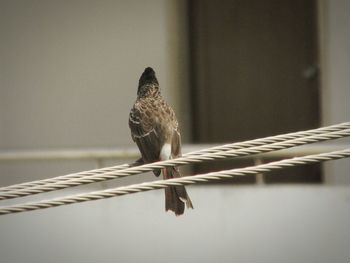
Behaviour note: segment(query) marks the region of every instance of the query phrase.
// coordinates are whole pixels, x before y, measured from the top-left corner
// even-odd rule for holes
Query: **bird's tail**
[[[172,186],[165,188],[165,207],[166,211],[170,210],[174,212],[176,216],[180,215],[184,213],[185,203],[187,207],[188,208],[192,208],[193,210],[193,206],[190,198],[188,195],[184,186]],[[174,167],[168,167],[163,169],[163,175],[164,179],[168,179],[181,177],[180,173],[178,169]]]

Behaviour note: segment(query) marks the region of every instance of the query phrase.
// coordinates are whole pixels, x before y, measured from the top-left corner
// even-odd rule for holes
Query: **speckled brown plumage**
[[[170,154],[165,159],[175,158],[181,156],[181,137],[176,117],[174,111],[166,102],[160,94],[159,85],[154,72],[152,68],[146,68],[140,78],[137,95],[137,99],[129,115],[129,126],[131,130],[131,134],[132,138],[136,143],[141,153],[143,161],[147,163],[159,161],[166,151],[166,146],[170,145]],[[184,203],[189,208],[193,208],[192,203],[186,191],[184,186],[172,186],[165,189],[166,203],[166,210],[171,210],[177,215],[183,214],[184,210]],[[180,176],[179,170],[174,167],[162,169],[164,179],[168,179]],[[159,177],[160,171],[154,171],[155,175]]]

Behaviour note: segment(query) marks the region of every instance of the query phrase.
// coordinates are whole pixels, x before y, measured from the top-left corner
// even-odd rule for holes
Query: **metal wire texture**
[[[93,174],[86,177],[75,179],[71,179],[60,182],[56,182],[24,189],[9,191],[0,193],[0,200],[10,199],[20,197],[67,188],[70,187],[113,179],[137,174],[150,171],[155,169],[159,169],[170,166],[184,165],[186,164],[203,162],[211,160],[216,160],[237,157],[262,153],[289,148],[306,144],[350,136],[350,129],[343,130],[308,136],[259,146],[238,149],[227,147],[225,151],[205,152],[208,150],[204,150],[205,154],[195,154],[191,156],[186,156],[171,160],[156,162],[139,166],[127,168],[122,170]]]
[[[191,158],[197,156],[224,151],[240,149],[280,142],[303,137],[326,133],[339,131],[344,130],[350,128],[350,122],[346,122],[335,125],[304,131],[302,131],[273,136],[241,142],[222,145],[201,150],[194,152],[188,153],[183,155],[183,158]],[[3,192],[22,189],[30,188],[42,185],[48,186],[53,183],[67,181],[67,180],[83,178],[98,174],[102,174],[126,169],[136,165],[134,164],[126,164],[110,167],[105,168],[79,172],[47,179],[40,180],[34,181],[2,187],[0,189],[0,193]]]
[[[212,181],[239,176],[252,175],[273,170],[283,169],[282,168],[326,161],[350,157],[350,149],[339,151],[337,151],[326,153],[293,158],[245,168],[235,169],[209,173],[166,180],[159,180],[151,182],[137,184],[105,190],[92,192],[91,193],[74,195],[61,198],[57,198],[49,200],[16,205],[0,207],[0,215],[29,211],[83,202],[108,198],[140,192],[165,188],[169,186],[180,185],[186,185]]]

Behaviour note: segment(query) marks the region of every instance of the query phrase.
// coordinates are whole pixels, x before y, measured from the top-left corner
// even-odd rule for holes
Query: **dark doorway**
[[[318,127],[320,123],[319,98],[316,1],[291,0],[287,1],[270,0],[266,1],[254,0],[224,0],[220,1],[200,0],[191,0],[189,6],[191,55],[193,88],[192,99],[194,141],[203,143],[214,142],[233,142]],[[275,174],[265,175],[265,182],[322,182],[320,166],[316,165]],[[218,168],[229,164],[213,164]],[[243,167],[247,164],[240,162]]]

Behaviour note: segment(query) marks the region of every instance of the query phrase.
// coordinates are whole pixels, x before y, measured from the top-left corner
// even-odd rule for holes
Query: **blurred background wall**
[[[350,106],[349,102],[350,94],[350,90],[349,86],[350,80],[349,74],[350,44],[350,30],[348,26],[350,22],[347,13],[350,9],[350,2],[343,0],[337,0],[335,1],[319,1],[319,12],[320,22],[319,26],[320,36],[321,72],[322,86],[322,113],[323,123],[326,125],[339,122],[348,121],[350,114]],[[327,174],[326,181],[332,184],[349,184],[350,180],[348,173],[350,167],[348,162],[339,161],[341,162],[330,163],[325,165]],[[350,143],[349,139],[344,139],[343,143]]]
[[[195,133],[192,90],[194,65],[191,52],[190,10],[187,1],[167,0],[137,1],[48,1],[0,0],[0,150],[4,152],[11,150],[116,148],[135,145],[131,140],[127,123],[129,111],[136,97],[138,78],[146,66],[152,66],[156,71],[164,96],[174,108],[180,120],[185,143],[191,142]],[[345,262],[350,255],[345,245],[350,239],[347,230],[350,215],[347,190],[340,188],[294,185],[290,186],[258,188],[253,185],[241,188],[231,187],[205,186],[188,188],[196,209],[178,219],[163,211],[163,191],[157,191],[108,200],[0,217],[0,262],[109,262],[162,261],[177,262],[181,260],[209,262],[249,262],[259,260],[265,262],[277,261],[292,262]],[[345,0],[315,1],[315,7],[320,77],[320,124],[327,125],[349,120],[350,42],[350,3]],[[0,186],[95,168],[97,163],[89,161],[63,161],[0,162]],[[349,184],[349,160],[327,163],[324,183],[339,186]],[[48,194],[45,198],[104,188],[111,186],[154,179],[152,175],[141,175],[114,182],[96,184]],[[19,201],[38,200],[44,196],[36,196]],[[109,166],[126,160],[114,161],[104,162]],[[14,203],[5,201],[1,205]],[[340,140],[346,144],[350,140]]]
[[[150,66],[154,67],[160,82],[163,94],[175,109],[181,122],[184,140],[190,136],[190,118],[189,109],[186,28],[185,1],[103,1],[1,1],[1,46],[0,50],[1,62],[1,146],[3,150],[68,149],[104,148],[123,147],[133,145],[128,125],[128,114],[136,98],[138,80],[145,67]],[[23,162],[25,163],[0,164],[0,172],[11,177],[2,176],[2,180],[27,180],[29,176],[43,177],[48,172],[55,175],[75,170],[94,168],[95,163],[84,162],[44,163]],[[26,179],[20,177],[25,174]]]

